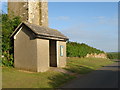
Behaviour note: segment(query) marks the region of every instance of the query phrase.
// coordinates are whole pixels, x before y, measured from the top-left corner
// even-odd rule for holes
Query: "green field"
[[[43,73],[35,73],[25,72],[18,70],[14,68],[8,67],[3,67],[2,70],[2,84],[3,88],[53,88],[58,87],[63,84],[67,82],[68,81],[69,81],[76,77],[74,76],[73,76],[59,72],[52,71],[48,71]],[[96,70],[96,69],[101,67],[105,65],[113,63],[114,62],[107,59],[88,58],[69,58],[67,61],[67,66],[68,67],[64,68],[70,71],[81,74],[85,74],[90,72],[91,71]]]

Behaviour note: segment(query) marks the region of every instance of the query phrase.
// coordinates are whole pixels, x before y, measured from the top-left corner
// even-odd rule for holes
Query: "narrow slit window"
[[[60,56],[63,56],[63,53],[64,49],[63,51],[64,46],[60,45]]]

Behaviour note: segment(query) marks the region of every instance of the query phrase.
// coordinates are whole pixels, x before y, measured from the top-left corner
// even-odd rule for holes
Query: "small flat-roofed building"
[[[50,66],[51,67],[65,67],[66,63],[66,42],[68,39],[67,37],[62,34],[62,33],[58,31],[45,26],[42,26],[33,24],[26,22],[22,22],[16,29],[12,34],[11,36],[14,40],[14,67],[19,69],[38,72],[43,72],[48,70]]]

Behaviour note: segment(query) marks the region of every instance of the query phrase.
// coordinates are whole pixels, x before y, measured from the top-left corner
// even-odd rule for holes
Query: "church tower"
[[[10,17],[15,16],[20,16],[22,20],[23,21],[27,21],[33,24],[44,26],[48,26],[48,3],[46,2],[41,2],[38,0],[31,1],[29,0],[26,2],[12,2],[9,0],[7,1],[9,1],[8,4],[8,14]]]

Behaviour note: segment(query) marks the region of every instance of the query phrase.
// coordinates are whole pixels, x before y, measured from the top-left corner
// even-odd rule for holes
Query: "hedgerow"
[[[10,40],[10,36],[15,29],[20,23],[21,21],[20,22],[20,17],[8,18],[10,17],[6,14],[2,14],[1,17],[2,15],[1,19],[2,25],[1,23],[2,27],[2,30],[1,28],[2,31],[1,30],[2,33],[2,44],[1,42],[2,46],[2,57],[1,55],[2,58],[0,62],[1,62],[1,65],[9,66],[13,66],[13,59],[14,61],[13,56],[14,52],[13,54],[14,50],[13,52],[13,42],[11,38]]]
[[[68,42],[67,45],[67,57],[84,57],[88,54],[92,54],[96,53],[97,54],[101,53],[105,53],[105,52],[95,48],[89,46],[83,43],[79,44],[81,43],[73,42]]]
[[[107,53],[107,57],[110,59],[120,59],[120,55],[119,57],[120,53],[120,52],[110,52],[112,53]]]

